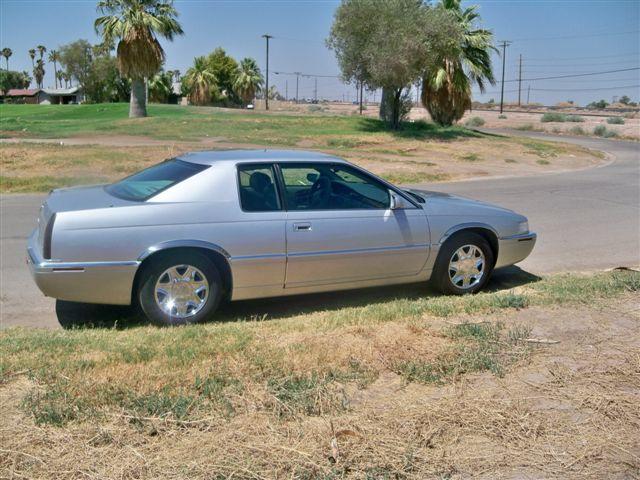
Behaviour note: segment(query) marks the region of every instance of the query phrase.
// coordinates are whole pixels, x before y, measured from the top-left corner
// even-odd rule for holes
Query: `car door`
[[[285,288],[292,288],[333,283],[352,282],[415,275],[421,271],[429,255],[429,235],[427,219],[423,210],[406,201],[407,208],[391,209],[391,193],[386,185],[361,170],[347,164],[326,162],[298,163],[282,162],[279,166],[287,213],[286,231],[287,247],[287,261]]]
[[[284,284],[286,261],[286,216],[280,196],[277,191],[275,167],[272,163],[238,163],[236,167],[240,211],[236,220],[232,225],[232,236],[228,243],[233,245],[231,260],[233,275],[233,298],[238,299],[272,295],[281,292]]]

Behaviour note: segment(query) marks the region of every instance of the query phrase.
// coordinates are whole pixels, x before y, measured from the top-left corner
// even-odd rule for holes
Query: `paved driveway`
[[[488,179],[420,186],[424,188],[457,194],[497,203],[529,216],[531,229],[539,234],[538,244],[531,256],[519,266],[533,274],[563,271],[582,271],[640,264],[640,143],[587,138],[555,137],[527,132],[527,136],[578,143],[587,147],[606,151],[615,157],[614,162],[603,167],[574,172],[515,178]],[[7,195],[0,198],[0,228],[1,247],[0,289],[0,325],[58,326],[54,311],[54,300],[43,297],[31,280],[24,260],[26,238],[33,226],[44,195]]]

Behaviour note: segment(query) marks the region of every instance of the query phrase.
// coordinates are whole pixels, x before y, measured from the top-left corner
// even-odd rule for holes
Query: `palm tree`
[[[166,103],[168,100],[172,92],[172,82],[171,78],[173,73],[171,70],[166,72],[161,72],[154,76],[149,82],[149,96],[151,101],[162,103]]]
[[[35,68],[35,64],[34,61],[36,54],[36,50],[34,49],[30,49],[28,52],[32,62],[32,68]]]
[[[36,61],[36,65],[34,68],[34,77],[36,81],[38,88],[43,88],[43,80],[45,75],[44,62],[41,58]]]
[[[23,88],[27,89],[31,83],[32,79],[32,77],[30,76],[28,71],[23,71],[22,73],[24,81],[22,88]]]
[[[38,45],[37,47],[36,45],[36,49],[39,53],[40,57],[40,59],[43,59],[44,54],[47,50],[47,48],[43,45]]]
[[[54,67],[54,79],[56,88],[58,88],[58,77],[57,64],[60,60],[60,54],[59,52],[55,50],[51,50],[48,56],[48,60],[53,63]]]
[[[175,69],[174,71],[173,69],[173,81],[176,82],[180,82],[181,72],[179,69]]]
[[[239,72],[233,84],[234,90],[243,101],[245,106],[252,102],[257,92],[261,91],[263,82],[263,77],[255,60],[251,58],[244,58],[240,63]]]
[[[189,90],[189,100],[192,104],[199,105],[204,105],[210,102],[211,98],[211,90],[215,85],[217,81],[216,77],[209,69],[206,57],[202,56],[194,58],[194,65],[187,70],[184,80]]]
[[[63,85],[63,83],[62,83],[65,77],[65,76],[63,71],[59,71],[55,74],[56,76],[56,78],[60,86],[61,89]],[[65,87],[66,89],[66,84]]]
[[[12,55],[13,51],[9,48],[4,48],[1,50],[1,54],[4,58],[5,57],[6,62],[6,66],[7,72],[9,69],[9,62],[8,64],[9,59]]]
[[[495,85],[490,55],[492,50],[496,51],[492,43],[493,35],[490,30],[476,29],[475,24],[480,17],[476,10],[477,6],[472,6],[462,10],[461,5],[461,0],[441,0],[440,7],[452,13],[456,19],[462,32],[461,41],[449,52],[441,56],[436,63],[436,67],[431,69],[424,74],[421,96],[422,103],[429,112],[433,120],[440,125],[447,126],[451,125],[462,117],[465,111],[471,107],[471,83],[476,83],[482,93],[485,88],[485,82]]]
[[[171,0],[99,0],[98,11],[103,15],[95,20],[95,28],[106,43],[118,39],[117,50],[117,63],[120,74],[132,80],[130,108],[129,117],[146,117],[146,99],[145,78],[149,78],[159,71],[166,56],[157,38],[158,35],[172,41],[175,35],[183,34],[183,30],[177,19],[178,14]]]

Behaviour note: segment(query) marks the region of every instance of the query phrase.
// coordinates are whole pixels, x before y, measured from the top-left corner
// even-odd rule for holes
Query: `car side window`
[[[253,212],[264,212],[282,210],[277,193],[275,180],[274,167],[268,164],[240,164],[238,167],[238,178],[241,206],[244,211]]]
[[[343,164],[317,163],[310,164],[302,163],[281,163],[280,167],[284,183],[288,210],[331,210],[354,209],[386,209],[390,207],[390,196],[388,188],[377,180],[354,168]]]

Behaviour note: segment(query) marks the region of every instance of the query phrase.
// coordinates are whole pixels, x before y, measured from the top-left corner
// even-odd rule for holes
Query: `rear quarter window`
[[[127,200],[136,201],[144,201],[149,199],[161,192],[209,168],[210,166],[188,162],[178,159],[170,159],[134,174],[120,181],[106,187],[107,192],[113,196]]]

